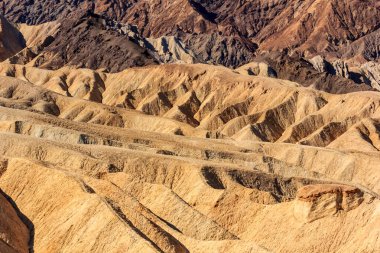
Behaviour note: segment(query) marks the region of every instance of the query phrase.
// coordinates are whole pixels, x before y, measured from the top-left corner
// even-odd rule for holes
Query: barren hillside
[[[19,1],[5,0],[4,4],[6,17],[15,22],[25,22],[29,24],[36,24],[56,20],[66,16],[72,11],[79,9],[92,11],[118,21],[136,25],[145,36],[156,37],[167,35],[177,35],[185,40],[197,41],[196,36],[192,38],[188,35],[210,35],[214,34],[226,38],[232,36],[237,36],[239,41],[249,48],[256,42],[260,44],[260,50],[281,50],[290,48],[309,54],[322,53],[333,53],[348,44],[370,34],[378,29],[378,21],[380,17],[380,5],[375,1],[346,0],[342,1],[312,0],[302,1],[298,0],[286,1],[277,0],[273,1],[264,0],[258,1],[235,1],[231,0],[221,1],[188,0],[162,1],[123,1],[117,0],[105,1],[101,0],[93,1],[58,1],[54,4],[48,1],[39,1],[28,4],[26,8],[22,8]]]
[[[235,68],[253,62],[266,62],[276,73],[279,78],[293,81],[325,91],[333,93],[344,93],[362,90],[380,89],[379,66],[380,47],[379,36],[380,5],[375,1],[346,0],[342,1],[311,0],[303,1],[296,0],[288,1],[203,1],[199,0],[153,1],[102,1],[39,1],[35,2],[6,0],[3,3],[4,16],[16,24],[38,26],[53,22],[62,24],[58,31],[37,48],[27,48],[11,59],[10,63],[18,63],[52,69],[57,69],[66,65],[96,69],[105,68],[115,73],[129,67],[150,65],[154,63],[205,63]]]
[[[302,252],[374,252],[379,246],[379,204],[379,113],[380,95],[374,92],[353,93],[346,95],[334,95],[300,87],[295,83],[271,78],[246,76],[224,68],[201,65],[173,65],[128,69],[121,73],[109,74],[83,69],[66,68],[55,71],[3,64],[0,72],[8,77],[0,77],[0,125],[1,133],[0,154],[4,163],[0,184],[1,189],[8,194],[34,225],[34,252],[49,252],[61,250],[71,252],[121,252]]]
[[[0,8],[0,253],[109,252],[212,253],[380,253],[380,42],[379,36],[380,6],[379,1],[341,0],[240,0],[159,0],[58,0],[54,1],[2,0]]]

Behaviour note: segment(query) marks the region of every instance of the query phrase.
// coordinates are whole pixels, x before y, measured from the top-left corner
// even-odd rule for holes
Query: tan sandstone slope
[[[53,71],[2,63],[0,67],[0,153],[2,168],[0,187],[14,202],[20,211],[32,223],[21,227],[29,229],[25,234],[10,234],[11,241],[23,241],[24,249],[30,244],[35,252],[302,252],[377,252],[380,247],[380,167],[379,115],[380,94],[373,92],[363,92],[344,95],[334,95],[302,87],[297,83],[264,77],[248,76],[225,68],[202,65],[168,65],[130,69],[113,74],[85,69],[64,68]]]
[[[29,82],[44,89],[68,96],[92,101],[109,106],[116,110],[123,108],[151,115],[165,117],[158,120],[171,121],[173,125],[182,125],[184,131],[196,132],[201,135],[244,140],[272,142],[298,143],[311,146],[324,147],[332,146],[341,149],[354,149],[360,151],[378,151],[380,147],[378,135],[380,109],[380,96],[374,92],[362,92],[340,95],[334,95],[310,89],[302,88],[297,83],[260,76],[256,77],[245,75],[223,67],[216,67],[199,64],[195,65],[168,65],[128,69],[122,72],[113,74],[85,69],[75,69],[67,67],[54,71],[2,63],[0,67],[0,74]],[[82,118],[87,115],[89,121],[101,120],[88,113],[89,109],[85,107]],[[116,122],[108,123],[121,126],[126,122]],[[356,145],[346,145],[352,142]]]

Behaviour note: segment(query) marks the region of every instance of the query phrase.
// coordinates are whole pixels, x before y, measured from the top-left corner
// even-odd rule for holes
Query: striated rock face
[[[363,192],[354,187],[343,185],[330,185],[310,185],[299,189],[297,193],[297,198],[294,209],[294,215],[299,219],[305,222],[310,222],[328,216],[334,215],[341,211],[347,212],[358,207],[363,201]]]

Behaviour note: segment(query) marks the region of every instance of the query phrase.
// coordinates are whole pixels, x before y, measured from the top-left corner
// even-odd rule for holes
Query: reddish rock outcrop
[[[310,185],[300,188],[297,193],[297,198],[295,203],[294,212],[296,217],[306,222],[310,222],[328,216],[336,215],[339,211],[343,211],[347,212],[359,206],[363,201],[363,192],[357,188],[352,186],[331,184],[331,185],[326,184],[324,185]]]

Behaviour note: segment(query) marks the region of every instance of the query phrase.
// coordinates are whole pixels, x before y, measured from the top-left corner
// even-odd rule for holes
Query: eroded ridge
[[[132,69],[116,74],[69,68],[53,71],[3,64],[0,71],[8,77],[0,77],[0,187],[17,205],[34,226],[33,249],[36,253],[63,250],[73,252],[118,252],[123,251],[144,252],[359,252],[378,247],[378,213],[380,186],[378,144],[378,106],[380,99],[376,93],[333,95],[300,87],[295,83],[269,78],[245,76],[223,68],[200,65],[172,65]],[[30,246],[27,235],[24,242]],[[289,244],[289,240],[300,243]]]

